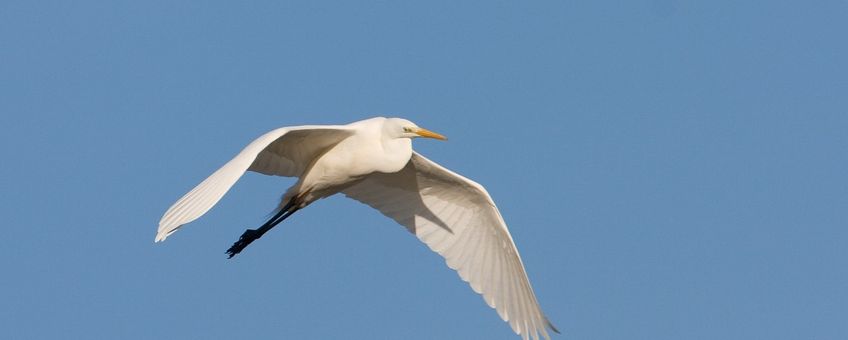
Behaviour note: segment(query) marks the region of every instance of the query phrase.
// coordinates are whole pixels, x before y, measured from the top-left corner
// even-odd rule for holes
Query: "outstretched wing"
[[[410,161],[405,168],[396,173],[375,173],[343,191],[348,196],[372,207],[405,226],[431,249],[444,257],[448,266],[456,270],[464,281],[469,282],[473,290],[482,295],[488,305],[496,309],[503,320],[508,322],[514,331],[525,339],[542,337],[549,339],[546,327],[558,332],[544,315],[534,295],[520,257],[505,223],[491,198],[482,186],[447,169],[414,152]]]
[[[353,134],[354,130],[346,126],[298,126],[280,128],[267,133],[252,142],[237,155],[177,201],[166,212],[160,221],[155,242],[163,241],[180,227],[198,218],[211,209],[247,170],[258,172],[268,175],[289,176],[300,176],[313,159],[330,147]]]

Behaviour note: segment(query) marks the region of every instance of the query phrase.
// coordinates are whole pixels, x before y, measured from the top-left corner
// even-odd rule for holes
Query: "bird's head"
[[[432,138],[440,140],[448,140],[445,136],[417,126],[416,124],[408,120],[400,118],[388,118],[385,122],[384,129],[389,135],[395,138],[417,138],[419,137]]]

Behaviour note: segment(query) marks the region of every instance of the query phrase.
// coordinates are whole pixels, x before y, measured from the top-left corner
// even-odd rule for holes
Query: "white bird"
[[[340,192],[378,210],[407,228],[431,249],[444,257],[448,266],[456,271],[511,327],[523,339],[549,338],[546,328],[559,333],[544,315],[535,296],[516,247],[501,215],[484,187],[433,162],[412,150],[411,140],[417,136],[445,140],[444,136],[424,129],[405,119],[377,117],[344,125],[316,125],[285,127],[268,132],[252,142],[236,156],[172,205],[160,220],[155,242],[163,241],[183,225],[198,218],[211,209],[247,170],[275,176],[297,177],[298,181],[286,191],[274,216],[256,230],[248,229],[227,252],[232,257],[290,215],[317,200]]]

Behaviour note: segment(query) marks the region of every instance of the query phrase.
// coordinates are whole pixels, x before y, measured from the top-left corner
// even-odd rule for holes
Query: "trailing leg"
[[[295,203],[295,198],[292,198],[283,208],[257,229],[247,229],[240,237],[226,252],[229,259],[238,254],[251,243],[255,240],[260,238],[267,232],[299,209]]]

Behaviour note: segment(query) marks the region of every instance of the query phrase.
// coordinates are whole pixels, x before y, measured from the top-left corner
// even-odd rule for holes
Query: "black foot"
[[[231,258],[237,254],[238,254],[252,242],[257,239],[261,237],[263,233],[253,229],[248,229],[240,236],[239,240],[234,243],[226,252],[230,256],[227,258]]]

